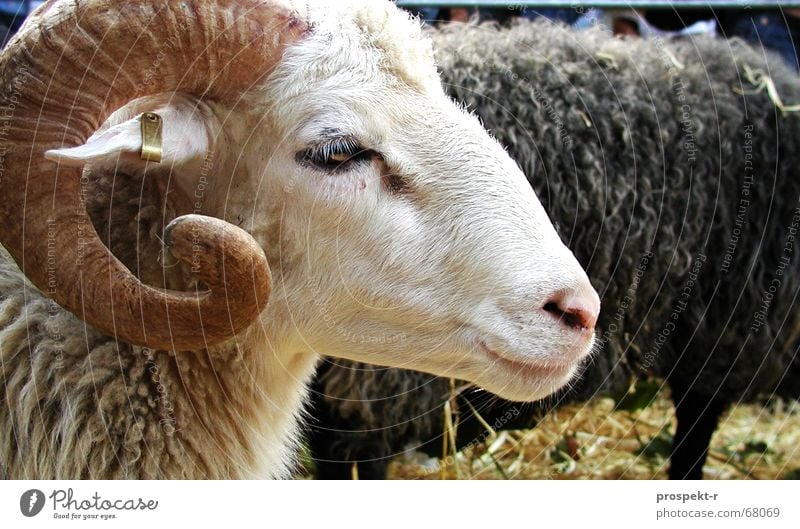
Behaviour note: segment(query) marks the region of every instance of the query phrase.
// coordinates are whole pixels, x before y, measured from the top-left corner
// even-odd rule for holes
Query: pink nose
[[[599,297],[595,290],[586,282],[577,288],[560,291],[551,296],[548,302],[544,305],[543,310],[558,318],[564,325],[577,330],[593,330],[597,322],[600,310],[600,302]]]

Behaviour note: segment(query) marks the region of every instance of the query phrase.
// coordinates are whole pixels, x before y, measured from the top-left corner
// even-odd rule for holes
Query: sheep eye
[[[346,170],[354,164],[371,161],[375,152],[365,148],[352,138],[344,137],[322,144],[314,146],[297,154],[298,163],[328,172],[336,172]]]

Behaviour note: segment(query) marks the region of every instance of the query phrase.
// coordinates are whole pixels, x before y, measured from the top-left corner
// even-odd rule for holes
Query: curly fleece
[[[666,379],[676,393],[691,393],[731,403],[776,394],[800,396],[799,330],[800,252],[795,238],[800,228],[800,119],[797,113],[783,113],[760,82],[769,78],[784,103],[800,103],[800,79],[777,59],[736,40],[697,39],[676,41],[611,39],[599,31],[575,32],[547,21],[521,22],[506,30],[489,25],[457,26],[433,33],[438,62],[449,92],[475,112],[521,166],[561,234],[601,294],[603,308],[597,329],[598,349],[579,381],[545,405],[626,390],[633,377],[655,375]],[[332,460],[379,459],[415,440],[426,441],[441,435],[441,411],[450,389],[447,381],[424,374],[352,364],[324,366],[316,386],[317,432],[324,432],[331,447],[324,456]],[[491,408],[505,409],[512,404],[485,397],[480,401]]]

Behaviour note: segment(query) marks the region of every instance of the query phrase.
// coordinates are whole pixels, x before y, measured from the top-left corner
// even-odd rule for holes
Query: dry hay
[[[597,398],[584,405],[565,406],[550,413],[534,429],[498,432],[473,449],[459,452],[442,461],[417,452],[410,452],[396,458],[390,466],[389,475],[391,479],[663,479],[667,477],[668,457],[675,426],[674,410],[665,390],[647,407],[637,411],[615,411],[613,399]],[[764,407],[756,405],[739,405],[723,416],[713,438],[709,458],[704,470],[705,479],[757,479],[800,478],[800,402],[775,400]]]

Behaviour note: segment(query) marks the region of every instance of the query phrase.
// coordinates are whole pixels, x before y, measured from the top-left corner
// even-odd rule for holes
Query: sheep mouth
[[[580,362],[562,362],[556,361],[538,362],[527,359],[522,360],[509,358],[510,355],[498,352],[492,349],[482,340],[477,340],[477,348],[491,361],[493,365],[498,365],[527,379],[541,380],[542,379],[561,379],[570,377]]]

